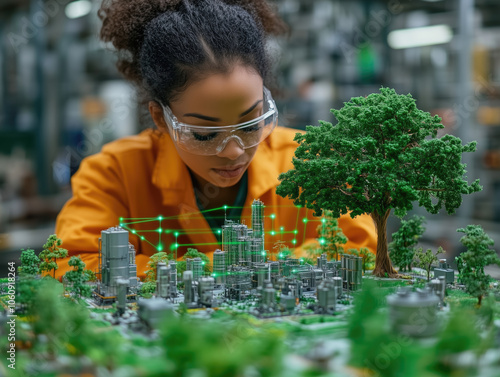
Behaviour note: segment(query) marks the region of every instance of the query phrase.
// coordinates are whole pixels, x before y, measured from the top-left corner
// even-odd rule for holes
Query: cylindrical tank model
[[[264,283],[268,278],[268,267],[264,264],[257,264],[256,266],[255,264],[255,269],[257,277],[257,287],[264,287]]]
[[[265,288],[263,289],[262,294],[262,308],[269,311],[273,310],[275,306],[276,302],[276,291],[273,287],[272,283],[268,281]]]
[[[126,298],[129,281],[120,277],[116,279],[117,291],[117,306],[116,306],[118,314],[122,315],[125,311],[127,298]]]
[[[211,307],[213,304],[213,294],[215,283],[214,278],[210,277],[202,277],[199,281],[198,286],[198,290],[199,300],[200,304],[206,306]]]
[[[122,228],[118,227],[114,227],[101,231],[101,260],[102,266],[101,283],[104,290],[104,294],[108,296],[116,296],[116,279],[119,277],[127,279],[129,278],[129,244],[128,240],[129,236],[129,232]]]
[[[392,328],[395,332],[415,337],[427,337],[435,335],[438,330],[437,312],[439,299],[430,289],[420,290],[414,293],[408,289],[400,289],[397,293],[387,297],[387,301],[389,308],[389,317]]]
[[[195,296],[193,284],[193,272],[189,270],[186,271],[185,270],[183,274],[184,290],[184,301],[186,305],[191,304],[195,301]]]
[[[343,282],[341,277],[333,277],[333,281],[336,291],[336,293],[337,297],[341,298],[343,291]]]
[[[159,297],[166,298],[169,296],[169,271],[168,267],[164,264],[158,269],[157,276],[157,285],[158,289],[157,294]]]

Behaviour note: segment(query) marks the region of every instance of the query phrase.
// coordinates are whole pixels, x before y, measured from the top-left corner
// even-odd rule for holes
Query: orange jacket
[[[88,268],[97,272],[98,244],[101,230],[118,225],[121,217],[125,223],[130,223],[132,218],[145,221],[127,225],[138,233],[130,235],[130,242],[135,245],[138,276],[144,277],[149,257],[158,251],[157,247],[161,244],[164,251],[173,250],[177,242],[177,258],[181,257],[191,245],[211,258],[214,250],[221,247],[205,219],[197,207],[191,179],[187,168],[178,155],[169,136],[149,129],[137,135],[121,139],[104,146],[101,152],[83,160],[79,169],[72,179],[73,196],[66,204],[57,218],[56,233],[63,241],[62,247],[69,249],[69,256],[80,255]],[[263,200],[265,207],[265,248],[272,252],[275,241],[284,240],[289,247],[299,246],[318,237],[316,229],[320,219],[312,217],[312,211],[295,207],[291,201],[275,194],[279,174],[293,168],[292,159],[297,143],[293,141],[296,130],[277,127],[273,133],[260,145],[248,169],[248,186],[246,202],[240,219],[251,227],[251,204],[254,199]],[[376,248],[376,235],[371,217],[365,215],[352,219],[345,214],[338,221],[348,240],[345,249],[367,247],[374,252]],[[71,268],[67,264],[69,257],[58,261],[57,277],[61,276]],[[157,218],[162,215],[161,225]],[[302,221],[307,217],[310,221]]]

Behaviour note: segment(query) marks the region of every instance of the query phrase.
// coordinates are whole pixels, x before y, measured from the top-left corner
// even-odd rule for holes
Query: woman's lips
[[[219,175],[222,177],[227,178],[233,178],[237,177],[243,173],[245,166],[246,165],[240,165],[233,167],[215,168],[211,169],[213,170]]]

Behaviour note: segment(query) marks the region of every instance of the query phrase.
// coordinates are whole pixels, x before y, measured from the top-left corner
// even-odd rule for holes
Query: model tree
[[[47,239],[47,243],[43,245],[43,249],[39,256],[41,260],[40,269],[40,273],[53,271],[53,276],[55,279],[55,271],[59,268],[55,260],[66,257],[68,255],[68,251],[60,247],[62,244],[62,240],[56,237],[58,236],[54,234]]]
[[[398,231],[392,234],[392,241],[389,245],[390,257],[394,265],[398,266],[400,271],[411,271],[415,252],[415,247],[417,244],[419,239],[425,231],[425,227],[423,225],[425,222],[425,218],[421,216],[414,216],[407,220],[401,220],[401,225]]]
[[[415,201],[429,212],[434,214],[444,207],[449,214],[461,205],[463,194],[468,194],[481,190],[478,180],[469,185],[465,179],[465,165],[461,163],[462,152],[475,152],[476,142],[464,146],[459,138],[449,135],[437,138],[437,131],[443,128],[440,118],[418,109],[412,95],[398,95],[393,89],[381,88],[379,93],[353,98],[340,110],[331,110],[339,121],[335,128],[330,122],[320,121],[320,127],[307,126],[305,134],[297,134],[295,139],[299,144],[293,161],[294,169],[280,175],[281,183],[276,190],[279,195],[293,199],[295,204],[313,209],[318,217],[324,209],[331,211],[334,217],[349,213],[352,218],[365,213],[370,214],[375,224],[378,237],[375,276],[397,276],[389,257],[386,230],[387,220],[393,208],[396,215],[402,217],[412,208]]]
[[[19,266],[18,271],[21,275],[28,276],[34,276],[38,275],[39,271],[40,259],[35,253],[33,249],[22,249],[20,258],[21,266]]]
[[[343,234],[342,230],[338,225],[338,220],[332,215],[330,211],[325,211],[325,215],[322,220],[322,224],[318,226],[317,230],[320,237],[321,253],[326,253],[329,259],[339,260],[339,256],[344,250],[343,246],[347,241],[347,237]]]
[[[430,279],[430,274],[433,264],[438,261],[437,255],[444,253],[443,247],[439,247],[435,254],[433,253],[431,249],[427,249],[424,253],[422,247],[416,251],[414,258],[414,262],[416,266],[425,270],[427,274],[427,281],[431,280]]]
[[[500,259],[492,247],[495,242],[485,233],[483,228],[479,225],[469,225],[465,228],[461,228],[456,231],[466,234],[459,240],[468,250],[460,254],[458,258],[459,264],[460,281],[466,286],[466,291],[470,294],[478,298],[478,306],[480,306],[482,301],[483,296],[487,293],[491,277],[484,272],[484,267],[491,264],[496,264],[500,266]]]
[[[67,264],[74,269],[69,271],[63,276],[71,285],[71,289],[74,293],[80,297],[83,296],[88,297],[91,292],[91,288],[87,284],[87,276],[85,268],[86,264],[81,260],[80,256],[72,256]]]

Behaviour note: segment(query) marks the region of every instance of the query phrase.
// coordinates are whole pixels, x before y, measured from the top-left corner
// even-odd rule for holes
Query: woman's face
[[[197,126],[216,127],[239,124],[253,119],[262,114],[263,104],[263,81],[260,75],[250,68],[238,64],[232,72],[223,74],[214,74],[192,84],[179,96],[170,105],[172,112],[177,118],[179,122]],[[204,156],[189,152],[176,146],[178,152],[181,158],[193,173],[199,185],[209,183],[218,187],[231,187],[238,183],[256,153],[257,146],[243,150],[234,139],[230,139],[223,150],[216,155]]]

